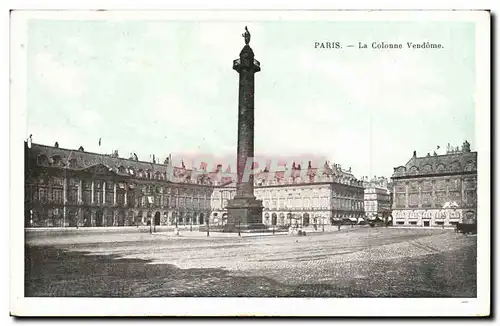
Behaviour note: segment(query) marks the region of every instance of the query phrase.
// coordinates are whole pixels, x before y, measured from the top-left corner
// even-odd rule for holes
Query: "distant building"
[[[423,157],[418,157],[415,151],[413,157],[403,166],[396,167],[392,176],[394,193],[393,212],[393,225],[430,226],[449,226],[460,222],[467,223],[475,223],[477,216],[477,152],[471,152],[469,143],[465,141],[461,148],[449,146],[445,155],[429,154]]]
[[[364,184],[365,188],[364,193],[364,199],[365,215],[366,219],[372,221],[374,220],[389,221],[390,219],[392,208],[392,199],[391,192],[389,188],[387,178],[381,177],[379,178],[374,178],[370,181],[365,181]]]

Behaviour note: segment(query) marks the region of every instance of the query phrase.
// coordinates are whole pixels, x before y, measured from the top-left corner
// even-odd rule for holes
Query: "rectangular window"
[[[476,204],[476,191],[474,190],[466,190],[465,193],[465,202],[466,206],[475,206]]]
[[[52,193],[52,202],[58,204],[62,204],[63,200],[63,193],[62,189],[57,188],[53,188]]]
[[[418,207],[419,196],[418,193],[411,193],[413,194],[409,194],[409,207],[416,208],[414,207]]]
[[[400,194],[396,194],[396,207],[399,208],[404,208],[406,204],[406,195],[403,193],[398,193]]]
[[[68,198],[67,198],[69,203],[76,203],[78,199],[78,192],[77,188],[70,188],[68,191]]]
[[[91,191],[89,190],[84,190],[82,194],[82,199],[85,204],[90,204],[91,202]]]
[[[106,192],[106,203],[109,204],[114,204],[114,194],[111,192]]]
[[[438,207],[441,207],[448,201],[446,197],[446,192],[444,191],[438,191],[440,192],[436,192],[436,194],[435,198],[436,204],[434,204]]]
[[[39,199],[42,203],[43,202],[47,201],[47,192],[46,188],[39,188],[38,191]]]
[[[410,225],[417,225],[417,221],[410,221],[410,223],[409,221]]]
[[[431,207],[432,205],[432,193],[430,192],[425,192],[423,193],[422,194],[422,207]]]
[[[102,197],[102,192],[98,190],[94,189],[94,203],[99,204],[103,203],[102,202],[103,196]]]
[[[120,192],[117,192],[117,204],[122,205],[124,204],[124,197],[125,199],[124,193]]]
[[[440,226],[444,225],[444,222],[442,221],[436,221],[435,224]]]
[[[135,205],[135,198],[134,193],[130,192],[131,193],[127,193],[127,204],[133,206]]]
[[[403,221],[397,221],[396,224],[399,225],[403,225],[406,223]]]

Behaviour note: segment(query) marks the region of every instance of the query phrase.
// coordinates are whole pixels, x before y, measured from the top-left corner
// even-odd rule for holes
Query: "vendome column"
[[[253,167],[254,151],[254,77],[255,73],[260,71],[260,63],[254,59],[254,54],[249,45],[250,39],[250,33],[246,27],[243,36],[245,40],[245,45],[240,53],[240,58],[233,61],[233,69],[239,73],[238,125],[237,162],[237,177],[236,194],[234,199],[228,201],[227,212],[228,210],[228,217],[227,222],[224,228],[224,232],[249,232],[261,230],[266,227],[262,222],[262,212],[263,208],[261,200],[257,200],[254,194],[254,179],[252,174],[245,170]]]

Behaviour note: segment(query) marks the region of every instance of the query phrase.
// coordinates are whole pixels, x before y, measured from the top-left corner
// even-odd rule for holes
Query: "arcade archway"
[[[272,218],[271,216],[272,222],[271,220],[272,224],[273,225],[277,225],[277,215],[276,213],[272,213]]]
[[[117,225],[120,226],[125,226],[125,212],[122,210],[118,212],[117,221]]]
[[[303,226],[305,227],[309,226],[310,222],[310,218],[308,213],[304,213],[306,214],[303,214]]]

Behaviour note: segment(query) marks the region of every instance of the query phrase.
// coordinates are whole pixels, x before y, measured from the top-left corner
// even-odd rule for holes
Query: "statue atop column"
[[[463,144],[463,152],[470,152],[470,144],[466,139]]]
[[[244,36],[245,44],[247,45],[249,44],[251,37],[251,35],[248,30],[247,26],[245,26],[245,33],[242,34],[243,38]]]

